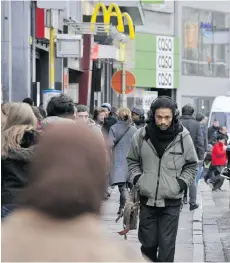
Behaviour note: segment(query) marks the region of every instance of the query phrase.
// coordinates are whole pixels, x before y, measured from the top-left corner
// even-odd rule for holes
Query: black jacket
[[[109,131],[111,127],[112,126],[117,123],[117,118],[113,116],[109,116],[109,117],[105,119],[104,123],[102,128],[104,132],[108,135]]]
[[[225,143],[227,146],[228,140],[228,135],[226,134],[221,133],[219,130],[217,132],[213,133],[213,135],[210,140],[209,142],[211,145],[215,145],[217,143],[217,139],[218,135],[223,135],[225,138]]]
[[[197,154],[199,160],[203,160],[204,158],[205,149],[204,144],[204,139],[202,135],[201,130],[200,123],[197,121],[196,121],[194,117],[189,115],[182,115],[180,119],[184,127],[189,131],[195,147]]]
[[[219,129],[218,127],[211,126],[213,127],[209,127],[208,130],[208,144],[212,144],[213,137],[218,135],[217,134],[217,133]]]
[[[28,176],[29,170],[28,172],[28,167],[31,161],[34,151],[34,147],[27,148],[23,148],[16,150],[10,150],[7,155],[1,158],[1,188],[2,186],[1,193],[1,201],[2,205],[11,204],[17,204],[17,197],[27,184]]]

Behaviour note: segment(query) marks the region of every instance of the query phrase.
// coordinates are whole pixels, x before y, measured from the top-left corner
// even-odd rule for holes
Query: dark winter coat
[[[215,137],[216,136],[219,129],[220,128],[216,127],[212,126],[213,127],[209,127],[208,130],[208,144],[212,144],[213,146],[212,142],[214,136]]]
[[[9,151],[7,155],[1,158],[1,201],[2,205],[11,204],[17,204],[17,198],[20,192],[23,190],[27,183],[28,177],[28,168],[33,156],[34,148],[33,146],[28,148],[21,148]]]
[[[204,158],[205,149],[204,144],[204,140],[201,131],[200,123],[197,121],[196,121],[194,117],[189,115],[182,115],[180,119],[183,125],[190,133],[190,135],[194,144],[197,154],[199,160],[203,160]]]
[[[111,127],[117,123],[117,118],[113,116],[109,116],[109,117],[105,119],[102,129],[104,133],[108,135]]]
[[[210,138],[210,143],[211,145],[215,145],[218,141],[217,140],[218,135],[223,135],[225,138],[225,145],[227,145],[228,141],[228,135],[226,134],[221,133],[219,130],[217,132],[213,133],[213,135],[211,139]]]

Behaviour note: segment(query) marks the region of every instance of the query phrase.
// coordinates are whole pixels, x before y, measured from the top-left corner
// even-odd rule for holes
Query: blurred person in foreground
[[[76,115],[76,109],[73,101],[69,96],[62,94],[61,95],[52,97],[49,102],[47,106],[47,118],[45,118],[42,122],[42,128],[44,129],[48,124],[56,122],[71,122],[75,121]]]
[[[120,200],[119,209],[117,213],[119,215],[123,214],[123,211],[128,194],[128,189],[130,176],[128,170],[128,165],[125,157],[127,155],[131,142],[132,138],[134,134],[137,130],[132,124],[131,111],[127,108],[120,108],[118,111],[118,122],[110,128],[109,135],[109,143],[112,150],[111,166],[110,175],[110,186],[118,186],[120,194]]]
[[[2,244],[1,249],[2,261],[33,262],[134,262],[141,262],[141,258],[123,245],[119,246],[104,235],[104,229],[101,224],[100,212],[101,202],[103,200],[104,186],[106,179],[106,156],[102,142],[96,139],[96,135],[88,126],[81,122],[77,123],[62,123],[49,125],[40,141],[31,166],[30,175],[30,181],[20,198],[20,206],[2,225]]]
[[[144,111],[143,109],[137,106],[136,106],[131,109],[132,115],[132,119],[137,129],[144,127],[146,125]]]
[[[34,149],[33,145],[35,144],[36,138],[36,130],[37,122],[34,114],[31,107],[27,104],[23,103],[13,103],[10,108],[8,113],[8,117],[2,131],[1,138],[2,142],[1,147],[1,203],[1,217],[4,218],[17,206],[17,198],[19,193],[24,190],[28,179],[28,166],[30,163],[33,155]]]

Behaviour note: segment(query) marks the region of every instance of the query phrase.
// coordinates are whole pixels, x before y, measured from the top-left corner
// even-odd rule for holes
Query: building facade
[[[222,95],[229,95],[230,89],[229,65],[230,59],[230,1],[166,1],[162,4],[144,4],[143,7],[145,15],[145,22],[143,26],[136,27],[136,31],[141,34],[147,39],[147,34],[149,39],[149,43],[145,52],[149,52],[150,60],[140,61],[144,55],[138,58],[138,53],[136,60],[136,69],[145,66],[151,68],[151,73],[143,78],[143,82],[150,82],[155,78],[156,70],[150,65],[155,59],[150,53],[154,54],[155,45],[153,39],[158,36],[174,37],[176,41],[176,51],[178,48],[178,86],[171,90],[176,92],[176,98],[180,109],[185,103],[191,103],[195,108],[195,112],[202,112],[206,114],[210,111],[213,99],[217,96]],[[160,94],[164,94],[166,90],[160,87]],[[138,87],[140,77],[136,71]],[[139,52],[137,47],[136,52]]]
[[[230,59],[230,1],[178,1],[175,5],[175,20],[177,25],[175,28],[175,35],[181,40],[180,59],[180,86],[177,98],[180,105],[190,103],[194,105],[197,111],[208,114],[213,100],[216,96],[223,95],[229,95],[230,87],[229,65]]]

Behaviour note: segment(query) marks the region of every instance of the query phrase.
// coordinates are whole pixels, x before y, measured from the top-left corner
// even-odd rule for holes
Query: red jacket
[[[225,166],[227,162],[227,158],[226,151],[224,148],[225,145],[220,142],[216,143],[213,147],[212,152],[212,165],[215,166]]]

